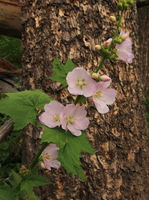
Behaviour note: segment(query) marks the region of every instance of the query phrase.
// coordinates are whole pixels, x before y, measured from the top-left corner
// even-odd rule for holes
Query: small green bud
[[[116,48],[112,50],[112,52],[115,56],[118,50]]]
[[[102,47],[100,51],[102,55],[107,56],[109,56],[111,53],[108,48]]]
[[[125,39],[126,38],[120,37],[115,39],[114,38],[114,43],[116,43],[121,44]]]
[[[115,61],[117,57],[116,55],[113,55],[108,58],[112,61]]]
[[[123,3],[121,2],[119,2],[118,5],[119,8],[123,8]]]

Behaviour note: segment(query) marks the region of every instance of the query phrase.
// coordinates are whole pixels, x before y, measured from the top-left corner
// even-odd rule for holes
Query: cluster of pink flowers
[[[61,126],[65,131],[69,130],[72,134],[76,136],[80,136],[81,134],[81,130],[86,130],[89,124],[89,121],[86,116],[88,114],[83,106],[77,106],[73,104],[69,104],[65,106],[60,103],[57,101],[53,101],[48,104],[46,104],[44,108],[45,112],[42,113],[39,117],[40,122],[50,128],[55,128],[53,127]]]
[[[115,100],[116,92],[114,89],[108,88],[111,82],[111,78],[105,75],[101,76],[101,81],[97,82],[93,79],[92,79],[90,75],[84,68],[78,67],[79,68],[75,68],[72,72],[69,72],[66,78],[68,85],[68,90],[71,94],[76,95],[83,95],[86,97],[92,97],[92,99],[98,111],[98,112],[103,114],[108,112],[109,110],[108,106],[106,105],[111,105]]]
[[[99,81],[95,81],[91,76],[85,69],[81,67],[76,67],[73,71],[68,73],[66,79],[68,86],[68,90],[71,94],[76,95],[82,95],[90,98],[92,102],[94,102],[96,108],[97,108],[98,112],[102,114],[106,113],[110,110],[107,105],[110,105],[114,103],[116,95],[116,90],[109,87],[111,83],[111,78],[105,75],[101,76]],[[45,110],[39,117],[40,122],[50,128],[54,128],[58,126],[67,131],[68,129],[74,136],[81,136],[81,130],[84,130],[88,128],[89,122],[88,118],[86,117],[87,113],[83,106],[77,106],[73,104],[68,104],[65,106],[57,101],[53,101],[45,105],[44,110]],[[132,42],[130,37],[128,33],[121,31],[120,36],[125,40],[120,44],[116,44],[117,54],[118,58],[128,63],[132,63],[134,56],[132,52]],[[49,144],[47,148],[42,152],[42,167],[50,170],[52,168],[59,168],[61,163],[57,160],[59,148],[54,144]],[[111,44],[113,38],[111,38],[106,41],[104,45],[107,46]]]

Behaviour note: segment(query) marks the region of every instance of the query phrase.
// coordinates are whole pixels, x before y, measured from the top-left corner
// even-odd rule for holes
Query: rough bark
[[[144,115],[142,87],[140,83],[140,74],[138,62],[138,40],[137,15],[135,7],[125,14],[124,26],[129,30],[134,42],[135,59],[132,65],[125,64],[121,62],[116,62],[112,64],[107,62],[101,71],[113,78],[113,82],[112,86],[117,89],[117,99],[115,104],[109,108],[111,108],[109,113],[105,115],[98,114],[94,108],[88,106],[88,111],[90,116],[91,124],[88,130],[88,136],[96,151],[96,155],[84,155],[82,161],[86,175],[88,178],[88,182],[83,182],[74,176],[66,174],[63,168],[56,170],[51,170],[48,174],[49,179],[54,183],[40,190],[41,199],[52,200],[147,200],[149,195],[148,182],[149,165],[148,150],[149,143]],[[72,102],[72,98],[65,89],[60,92],[57,92],[55,84],[47,78],[51,73],[51,63],[55,57],[59,57],[64,64],[69,57],[76,65],[88,69],[95,69],[99,61],[98,53],[94,51],[94,46],[107,39],[112,36],[113,30],[113,25],[109,18],[110,15],[116,14],[116,1],[108,0],[101,1],[95,0],[64,0],[48,0],[40,1],[32,0],[28,1],[22,0],[22,5],[23,15],[26,15],[25,19],[23,35],[24,52],[23,59],[23,68],[24,88],[29,89],[40,88],[63,103]],[[27,132],[23,155],[23,162],[29,163],[33,154],[33,148],[36,147],[36,140],[33,138],[37,131],[32,127],[28,127]]]
[[[139,51],[140,59],[140,70],[142,71],[141,75],[142,84],[143,82],[144,93],[146,97],[149,97],[149,83],[148,85],[149,77],[149,4],[148,6],[138,7],[138,11],[139,29],[139,39],[140,47]]]
[[[16,37],[20,37],[21,35],[22,26],[21,23],[21,8],[20,10],[21,4],[20,6],[19,0],[0,0],[0,34],[2,34]]]

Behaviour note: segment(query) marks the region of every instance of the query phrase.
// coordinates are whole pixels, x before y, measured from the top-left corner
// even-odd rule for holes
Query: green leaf
[[[45,126],[42,126],[44,130],[44,132],[42,136],[41,141],[42,143],[46,142],[50,143],[49,142],[56,144],[57,144],[58,147],[63,148],[67,142],[67,139],[66,134],[68,133],[64,132],[61,128],[49,128]]]
[[[6,184],[2,184],[4,185],[0,185],[0,200],[17,200],[16,197],[16,196],[13,191],[12,188],[8,185]]]
[[[75,101],[75,104],[80,103],[85,104],[87,100],[86,97],[82,96],[83,95],[78,95]]]
[[[20,176],[21,175],[12,170],[10,176],[10,183],[13,187],[14,188],[18,187],[18,186],[21,182],[22,181],[22,177]]]
[[[7,97],[5,98],[0,99],[0,113],[7,115],[11,117],[15,124],[14,126],[14,130],[19,130],[23,129],[26,125],[31,124],[33,124],[34,125],[36,120],[37,114],[37,109],[42,109],[46,103],[49,103],[51,99],[50,98],[50,97],[41,91],[39,90],[34,90],[30,91],[26,91],[14,93],[7,93]]]
[[[50,182],[44,177],[38,174],[38,170],[34,169],[36,170],[32,170],[31,173],[26,176],[22,182],[20,187],[21,189],[21,191],[25,192],[29,198],[31,200],[39,200],[39,199],[34,193],[33,188],[36,187],[37,187],[49,184]]]
[[[30,187],[31,188],[45,185],[50,183],[46,178],[38,174],[38,170],[35,169],[33,170],[26,176],[24,178],[23,182],[21,184],[21,188],[22,190],[26,190]]]
[[[82,135],[78,137],[77,136],[73,136],[70,132],[65,132],[63,129],[57,128],[52,129],[47,127],[43,126],[43,133],[42,140],[40,141],[45,142],[54,143],[60,148],[59,153],[59,160],[68,173],[72,173],[78,176],[83,179],[85,179],[85,178],[81,164],[80,159],[82,157],[81,153],[84,152],[90,153],[93,154],[94,152],[87,138],[86,133],[82,133]]]
[[[72,60],[68,59],[65,65],[62,64],[59,60],[60,59],[55,59],[52,64],[53,68],[53,71],[54,75],[50,77],[50,79],[61,83],[63,87],[66,87],[67,86],[66,77],[68,73],[69,72],[73,70],[74,68],[74,62],[73,64]]]

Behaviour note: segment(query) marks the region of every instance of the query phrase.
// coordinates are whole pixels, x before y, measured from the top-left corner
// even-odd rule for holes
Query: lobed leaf
[[[33,90],[29,91],[26,91],[14,93],[6,93],[7,97],[0,99],[0,113],[10,116],[14,122],[14,130],[20,130],[22,129],[29,124],[33,124],[34,125],[36,120],[37,114],[37,109],[42,109],[46,103],[49,103],[51,99],[50,98],[50,97],[41,91],[39,90]]]
[[[66,87],[67,86],[66,77],[68,73],[69,72],[73,70],[74,68],[74,62],[73,64],[72,60],[68,59],[65,65],[62,64],[59,60],[60,59],[55,59],[52,64],[53,70],[54,75],[50,77],[50,79],[61,83],[63,87]]]
[[[41,141],[44,142],[53,143],[57,145],[60,148],[59,153],[59,158],[58,158],[62,165],[66,170],[68,173],[72,173],[78,176],[82,179],[86,179],[85,178],[81,164],[80,159],[82,156],[81,152],[85,152],[93,154],[94,152],[87,138],[86,133],[82,133],[82,135],[78,137],[74,136],[69,132],[64,131],[63,129],[57,128],[52,129],[45,126],[43,126],[43,133]]]

